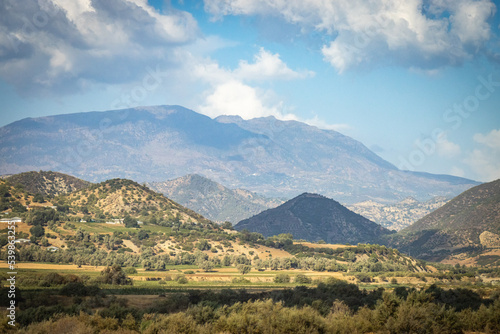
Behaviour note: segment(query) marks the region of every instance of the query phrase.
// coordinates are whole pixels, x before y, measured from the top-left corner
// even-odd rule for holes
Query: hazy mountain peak
[[[215,221],[229,221],[235,223],[269,208],[274,207],[282,203],[281,201],[267,198],[242,189],[230,189],[216,182],[198,174],[190,174],[169,181],[148,183],[148,186],[160,192],[179,203]]]
[[[360,142],[334,131],[322,130],[297,121],[283,121],[270,117],[245,120],[237,116],[220,116],[215,120],[183,107],[166,105],[141,107],[119,110],[70,114],[22,120],[0,128],[0,149],[3,158],[0,164],[0,174],[12,174],[36,169],[60,171],[95,182],[116,177],[132,178],[141,182],[172,179],[183,175],[197,173],[233,189],[242,188],[271,197],[292,197],[305,188],[349,203],[370,200],[394,202],[411,195],[418,200],[426,200],[434,196],[453,196],[478,183],[469,180],[428,174],[398,171],[395,166],[379,157]]]
[[[237,124],[245,120],[240,116],[236,115],[222,115],[217,117],[214,120],[221,123],[235,123]]]

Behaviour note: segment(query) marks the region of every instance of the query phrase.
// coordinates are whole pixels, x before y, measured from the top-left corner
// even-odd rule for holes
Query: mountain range
[[[147,186],[156,191],[162,193],[167,197],[201,214],[205,217],[214,221],[221,222],[229,221],[235,224],[239,221],[257,214],[267,209],[275,207],[284,202],[282,200],[265,198],[249,191],[242,189],[230,189],[205,177],[195,174],[190,174],[185,176],[164,182],[155,182],[147,183]]]
[[[376,242],[383,235],[391,234],[392,232],[381,226],[351,211],[334,200],[317,194],[304,193],[275,208],[267,210],[257,215],[239,222],[235,227],[236,230],[246,230],[260,233],[267,237],[285,233],[291,233],[295,239],[304,239],[308,241],[317,241],[322,240],[328,243],[352,244]]]
[[[268,197],[291,198],[305,191],[323,194],[344,203],[354,203],[362,201],[393,202],[411,196],[418,200],[427,200],[436,196],[452,197],[479,183],[463,178],[398,170],[395,166],[379,157],[358,141],[332,130],[325,130],[296,121],[282,121],[269,117],[246,120],[236,116],[223,116],[213,119],[179,106],[156,106],[97,112],[90,112],[24,119],[0,128],[0,174],[11,174],[33,170],[50,170],[67,173],[94,182],[120,177],[145,182],[165,181],[189,174],[201,174],[232,189],[242,188]]]
[[[351,210],[389,229],[399,231],[409,226],[421,218],[441,207],[449,201],[449,198],[438,196],[422,202],[410,197],[396,203],[378,203],[374,201],[366,201],[346,206]]]

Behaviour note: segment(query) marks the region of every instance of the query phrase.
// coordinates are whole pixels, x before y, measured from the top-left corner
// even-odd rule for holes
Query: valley
[[[126,177],[103,179],[109,170],[100,160],[92,171],[74,173],[84,179],[60,172],[44,171],[4,175],[0,179],[0,279],[7,280],[9,254],[14,251],[16,262],[16,287],[20,303],[18,322],[24,329],[39,332],[43,326],[61,326],[61,319],[93,330],[110,329],[148,332],[176,316],[194,321],[190,326],[234,328],[224,320],[226,316],[241,317],[241,307],[283,307],[274,317],[279,317],[295,308],[315,319],[313,327],[326,329],[341,326],[355,330],[379,331],[405,319],[401,314],[364,324],[358,320],[364,311],[375,317],[385,310],[387,300],[395,300],[397,310],[403,310],[412,298],[424,298],[419,307],[431,310],[427,317],[435,316],[437,307],[448,310],[447,316],[460,317],[468,311],[468,318],[457,325],[466,330],[480,329],[488,313],[495,319],[500,279],[500,236],[498,210],[500,189],[497,181],[481,184],[465,179],[400,171],[375,156],[359,143],[334,132],[323,132],[298,122],[283,122],[267,118],[248,121],[232,117],[209,120],[178,106],[131,110],[130,116],[150,127],[149,121],[170,120],[167,128],[183,140],[185,157],[194,156],[214,166],[226,164],[226,173],[205,166],[175,170],[171,162],[190,165],[194,160],[178,160],[180,152],[168,151],[173,160],[159,160],[167,151],[156,151],[155,163],[146,159],[147,171],[127,167]],[[306,166],[301,150],[289,131],[320,137],[321,147],[337,142],[335,150],[329,152],[345,162],[354,157],[363,167],[355,171],[346,165],[339,167],[361,176],[364,167],[397,179],[376,187],[368,179],[363,191],[336,169],[320,178],[314,175],[325,166]],[[136,149],[134,159],[144,159],[138,152],[151,148],[151,142],[137,141],[145,135],[130,131],[127,158]],[[254,170],[282,170],[283,162],[269,157],[287,158],[287,164],[299,164],[293,175],[249,173]],[[97,118],[69,115],[65,121],[91,128],[101,115]],[[234,153],[231,144],[216,136],[221,133],[241,143],[238,150],[243,156],[226,156]],[[164,135],[164,128],[149,132],[150,141]],[[306,185],[300,179],[318,181],[306,183],[314,192],[296,193]],[[257,153],[269,166],[250,163]],[[195,127],[214,127],[212,133],[196,133]],[[161,166],[172,174],[149,174]],[[15,244],[8,237],[8,230],[15,225]],[[106,154],[115,149],[109,141],[107,149],[95,155]],[[273,135],[265,131],[269,122],[273,123]],[[0,331],[13,329],[0,321]],[[43,129],[45,120],[29,120],[40,123],[38,129]],[[335,320],[336,314],[344,314],[344,320]],[[112,131],[124,131],[118,123]],[[113,159],[121,161],[119,149]],[[116,170],[110,174],[122,176],[123,172]],[[0,304],[8,302],[4,292]],[[204,154],[193,153],[202,146]],[[252,142],[250,151],[241,149]],[[333,184],[325,188],[325,179]],[[82,314],[91,314],[91,322]]]

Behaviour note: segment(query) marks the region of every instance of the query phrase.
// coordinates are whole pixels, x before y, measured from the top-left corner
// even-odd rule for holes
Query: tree
[[[231,257],[229,255],[225,255],[222,260],[222,265],[228,267],[226,266],[231,266]]]
[[[309,277],[303,274],[297,274],[295,278],[295,283],[300,284],[308,284],[312,283],[312,279]]]
[[[213,269],[214,266],[212,262],[208,260],[206,261],[204,261],[198,266],[206,272],[208,272],[212,269]]]
[[[141,232],[140,230],[137,236],[139,240],[141,240],[149,238],[149,234],[145,230],[141,230]]]
[[[287,274],[284,273],[280,273],[275,276],[274,281],[276,283],[289,283],[290,281],[290,276]]]
[[[203,239],[201,239],[196,245],[197,248],[202,251],[209,250],[211,249],[211,245],[209,244],[207,240]]]
[[[117,265],[113,265],[104,269],[101,273],[101,282],[106,283],[104,284],[125,285],[131,285],[133,284],[131,279],[123,272],[121,267]]]
[[[35,202],[42,203],[46,202],[45,201],[42,194],[38,193],[34,196],[33,201]]]
[[[135,228],[139,227],[137,220],[133,219],[130,215],[126,215],[124,219],[124,221],[125,227],[130,228]]]
[[[228,221],[226,221],[220,226],[224,229],[232,230],[233,228],[232,223]]]
[[[33,226],[30,230],[30,232],[34,237],[38,238],[44,235],[45,233],[45,232],[44,228],[40,225],[35,225],[37,226]]]
[[[243,276],[251,271],[251,266],[249,265],[242,264],[238,264],[236,268]]]

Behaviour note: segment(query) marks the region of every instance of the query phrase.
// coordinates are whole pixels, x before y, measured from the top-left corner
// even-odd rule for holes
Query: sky
[[[324,129],[335,130],[360,141],[380,156],[402,169],[460,176],[484,182],[500,178],[500,34],[499,3],[487,0],[330,0],[207,0],[203,1],[91,0],[0,0],[0,127],[23,118],[90,111],[100,111],[150,105],[181,105],[208,116],[238,115],[246,119],[269,116],[284,120],[298,120]]]

